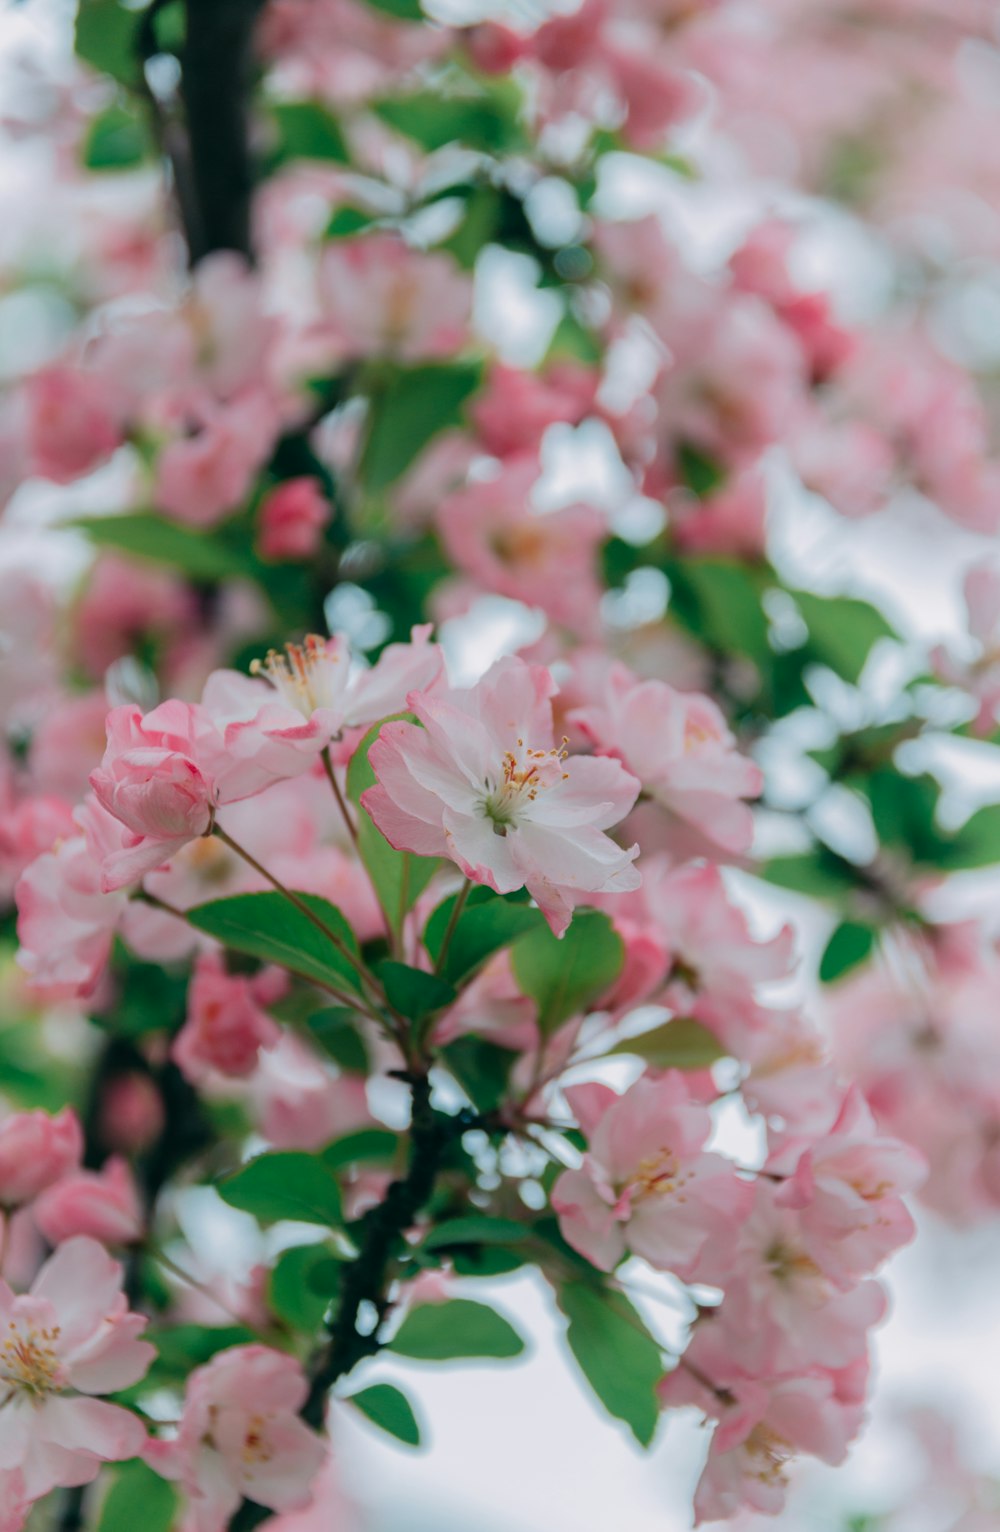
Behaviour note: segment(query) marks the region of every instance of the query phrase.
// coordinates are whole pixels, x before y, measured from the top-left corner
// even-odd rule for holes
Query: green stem
[[[321,754],[321,759],[336,802],[357,856],[365,871],[383,919],[388,943],[393,956],[397,956],[397,944],[390,914],[385,907],[379,890],[362,854],[358,830],[337,780],[329,748],[328,746]]]
[[[437,975],[442,972],[454,932],[472,888],[471,880],[466,878],[462,888],[457,895],[444,935],[439,953],[434,966],[434,971]]]

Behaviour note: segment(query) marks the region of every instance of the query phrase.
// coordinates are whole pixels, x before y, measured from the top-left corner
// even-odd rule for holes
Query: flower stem
[[[441,974],[456,927],[472,888],[471,880],[466,878],[462,887],[456,897],[434,968],[435,974]]]
[[[329,748],[325,747],[321,754],[324,770],[356,854],[364,868],[381,914],[390,950],[393,956],[397,956],[397,941],[390,914],[383,903],[380,893],[373,876],[365,861],[361,848],[358,828],[353,818],[348,804],[338,783]]]

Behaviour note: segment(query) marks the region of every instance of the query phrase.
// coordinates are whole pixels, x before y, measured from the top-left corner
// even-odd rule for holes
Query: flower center
[[[763,1424],[757,1424],[747,1438],[745,1448],[753,1463],[753,1476],[761,1483],[767,1485],[784,1485],[787,1481],[787,1466],[795,1452],[788,1441]]]
[[[654,1154],[644,1157],[639,1163],[628,1188],[633,1202],[653,1197],[668,1196],[680,1191],[690,1178],[690,1174],[682,1172],[677,1157],[670,1147],[664,1145]],[[679,1200],[685,1200],[682,1195]]]
[[[255,1415],[248,1422],[241,1455],[244,1464],[250,1466],[269,1462],[273,1456],[273,1449],[267,1437],[265,1416]]]
[[[568,779],[569,773],[562,768],[567,756],[568,738],[564,737],[560,747],[538,750],[525,746],[522,739],[517,739],[517,749],[504,753],[501,779],[497,782],[486,781],[486,794],[481,805],[483,814],[492,821],[495,835],[505,836],[509,827],[516,827],[518,818],[537,798],[539,793],[556,782]]]
[[[260,675],[270,682],[288,703],[307,718],[318,708],[331,705],[335,668],[340,662],[340,655],[319,635],[309,635],[302,644],[287,643],[284,653],[274,650],[269,651],[264,661],[254,660],[249,667],[252,675]]]
[[[56,1346],[60,1333],[60,1326],[55,1326],[50,1329],[39,1329],[33,1326],[21,1329],[13,1319],[8,1325],[8,1335],[0,1345],[0,1376],[7,1383],[37,1398],[43,1397],[60,1387],[60,1366]]]
[[[815,1262],[803,1251],[778,1240],[765,1253],[765,1263],[777,1280],[783,1282],[802,1276],[814,1277],[820,1274]]]

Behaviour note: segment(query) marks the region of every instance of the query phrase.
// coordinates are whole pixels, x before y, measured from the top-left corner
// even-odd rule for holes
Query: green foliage
[[[437,434],[462,422],[465,403],[480,385],[482,371],[480,363],[430,363],[407,368],[396,368],[386,372],[372,392],[369,424],[361,457],[360,474],[369,493],[378,494],[396,481]]]
[[[115,1003],[111,1008],[93,1018],[97,1024],[121,1038],[139,1038],[155,1032],[175,1033],[184,1021],[186,1013],[188,980],[186,972],[135,960],[119,945],[113,956],[112,969],[116,984]]]
[[[387,1384],[376,1384],[346,1397],[347,1401],[355,1406],[374,1424],[406,1445],[415,1447],[420,1445],[421,1439],[420,1427],[410,1402],[398,1388]]]
[[[144,123],[138,114],[120,105],[113,105],[90,120],[82,151],[83,166],[92,171],[115,171],[133,169],[150,157],[153,147]]]
[[[779,887],[816,898],[840,901],[853,892],[856,885],[856,873],[851,864],[825,847],[820,846],[808,852],[775,857],[754,870],[764,879]]]
[[[518,1056],[516,1052],[475,1036],[462,1036],[441,1048],[440,1053],[448,1068],[479,1112],[487,1113],[497,1108],[507,1091],[513,1066]]]
[[[134,1532],[141,1526],[144,1532],[171,1532],[179,1507],[179,1496],[174,1486],[146,1465],[140,1458],[116,1470],[109,1490],[103,1502],[96,1532]]]
[[[468,1299],[452,1299],[443,1302],[424,1303],[410,1309],[396,1334],[388,1344],[388,1349],[399,1355],[413,1359],[429,1361],[486,1358],[506,1359],[520,1355],[524,1350],[524,1342],[507,1319],[486,1305]]]
[[[831,935],[822,956],[819,968],[819,977],[822,982],[829,983],[841,978],[870,957],[875,945],[876,935],[871,927],[855,921],[847,920],[840,923]]]
[[[567,1019],[584,1011],[607,992],[620,974],[624,959],[624,947],[608,916],[595,910],[579,910],[562,938],[556,938],[547,925],[541,925],[515,943],[512,952],[513,968],[519,987],[538,1004],[538,1025],[544,1036],[552,1033]]]
[[[331,1171],[362,1162],[389,1163],[395,1158],[399,1144],[398,1136],[389,1129],[374,1127],[359,1129],[336,1140],[322,1151],[322,1161]]]
[[[425,1250],[435,1250],[473,1244],[516,1244],[524,1240],[526,1233],[525,1226],[511,1219],[478,1215],[468,1215],[450,1219],[433,1227],[423,1240],[420,1249]]]
[[[345,1007],[329,1007],[311,1015],[306,1022],[306,1029],[312,1041],[319,1047],[347,1073],[363,1075],[367,1074],[370,1067],[370,1056],[364,1039],[358,1028],[356,1013]]]
[[[296,101],[271,104],[271,113],[277,128],[278,139],[276,157],[278,163],[293,159],[302,158],[350,164],[350,156],[339,122],[325,105],[315,101]]]
[[[660,1416],[655,1390],[664,1373],[660,1348],[627,1298],[617,1292],[598,1288],[586,1281],[575,1281],[565,1284],[559,1292],[559,1304],[568,1320],[567,1341],[580,1369],[605,1409],[613,1416],[625,1422],[640,1445],[650,1446]]]
[[[791,593],[809,631],[808,648],[812,657],[826,665],[851,684],[859,680],[872,648],[881,638],[897,638],[895,631],[880,610],[864,600],[842,596],[830,597],[793,589]]]
[[[287,1220],[319,1225],[327,1228],[339,1226],[342,1221],[342,1208],[340,1190],[332,1170],[321,1157],[298,1151],[264,1153],[250,1161],[234,1174],[222,1180],[218,1187],[219,1194],[228,1205],[251,1214],[263,1223]]]
[[[215,536],[179,524],[156,515],[137,512],[104,516],[78,517],[70,525],[80,528],[97,547],[112,549],[132,557],[166,565],[196,581],[218,581],[247,576],[251,571],[247,559],[232,550]]]
[[[500,896],[485,887],[472,889],[450,939],[442,976],[455,985],[465,980],[496,951],[543,926],[545,918],[518,895]],[[424,945],[434,962],[438,960],[458,895],[452,895],[432,912],[424,932]]]
[[[281,1253],[270,1274],[268,1284],[268,1302],[273,1314],[293,1329],[312,1334],[318,1329],[337,1289],[340,1267],[324,1244],[309,1244],[289,1248]]]
[[[358,849],[388,923],[395,937],[399,937],[405,916],[440,864],[437,860],[395,850],[377,828],[360,802],[362,793],[375,784],[377,779],[369,761],[369,751],[380,733],[382,721],[370,729],[355,750],[348,766],[346,779],[347,795],[355,809]]]
[[[233,896],[194,907],[186,915],[194,926],[235,951],[286,967],[291,971],[321,983],[360,993],[357,971],[334,942],[303,913],[277,891]],[[304,893],[298,896],[348,952],[358,953],[355,935],[340,911],[320,896]]]
[[[76,56],[100,73],[109,75],[123,84],[132,85],[138,79],[139,65],[137,38],[140,15],[135,9],[127,8],[117,0],[79,0],[75,23],[74,46]]]
[[[484,80],[478,83],[467,77],[461,81],[465,94],[444,94],[437,90],[419,91],[403,97],[387,98],[375,104],[375,112],[386,124],[404,136],[412,139],[429,153],[459,141],[467,148],[494,155],[515,152],[524,144],[524,135],[519,122],[520,92],[511,80]]]
[[[388,959],[378,965],[378,976],[384,987],[387,999],[393,1008],[409,1020],[418,1022],[456,1000],[456,990],[438,976]]]
[[[365,0],[372,8],[396,19],[410,21],[423,21],[425,17],[419,0]]]
[[[722,655],[745,655],[753,660],[763,675],[767,675],[773,658],[768,636],[768,626],[761,602],[766,575],[734,560],[719,558],[671,558],[664,561],[663,567],[671,586],[669,612],[703,644]]]
[[[345,203],[335,210],[326,228],[324,237],[328,240],[351,238],[368,228],[374,220],[372,215]]]
[[[677,465],[682,482],[696,496],[703,499],[710,497],[722,488],[726,480],[726,470],[692,443],[681,442],[677,449]]]
[[[992,865],[1000,861],[1000,805],[989,805],[974,812],[943,848],[938,859],[940,864],[948,871],[970,870]]]
[[[608,1051],[612,1054],[624,1054],[639,1057],[658,1069],[696,1070],[708,1067],[727,1053],[711,1031],[696,1019],[689,1017],[678,1017],[641,1034],[623,1039]]]

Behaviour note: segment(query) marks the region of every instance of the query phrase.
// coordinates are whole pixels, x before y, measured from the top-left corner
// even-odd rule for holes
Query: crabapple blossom
[[[739,1179],[729,1159],[703,1150],[712,1128],[710,1113],[693,1099],[680,1071],[669,1071],[659,1079],[641,1078],[621,1097],[608,1088],[590,1087],[582,1097],[573,1086],[565,1091],[570,1105],[586,1124],[588,1150],[581,1170],[565,1170],[554,1186],[551,1199],[565,1239],[600,1269],[612,1270],[627,1249],[657,1268],[688,1278],[696,1277],[702,1251],[710,1240],[715,1251],[732,1237],[753,1203],[753,1186]]]
[[[61,1244],[39,1272],[27,1294],[17,1295],[0,1280],[0,1311],[5,1339],[0,1344],[0,1377],[8,1393],[0,1419],[0,1468],[6,1473],[19,1471],[27,1500],[36,1500],[57,1485],[83,1485],[96,1478],[102,1463],[134,1457],[142,1448],[146,1434],[140,1420],[128,1410],[92,1396],[124,1389],[143,1377],[156,1351],[139,1337],[147,1324],[145,1317],[131,1312],[121,1288],[122,1270],[95,1240],[76,1237]]]
[[[127,1245],[140,1239],[144,1230],[144,1219],[138,1189],[128,1163],[120,1157],[111,1157],[99,1172],[74,1170],[44,1190],[32,1207],[34,1223],[51,1245],[58,1245],[76,1236],[87,1236],[108,1245]]]
[[[618,758],[659,805],[691,824],[722,849],[735,854],[748,850],[753,834],[752,813],[742,800],[759,794],[763,780],[759,768],[736,751],[734,739],[714,701],[704,696],[678,692],[662,681],[637,679],[621,664],[611,665],[603,689],[591,704],[574,709],[569,718],[602,754]]]
[[[258,511],[258,545],[262,559],[275,561],[308,558],[317,551],[324,528],[331,517],[331,507],[315,478],[305,476],[284,481],[266,496]]]
[[[186,1076],[195,1082],[210,1070],[235,1078],[249,1076],[256,1067],[260,1049],[273,1046],[281,1036],[280,1028],[263,1007],[266,998],[275,998],[265,971],[252,978],[228,974],[220,957],[212,951],[198,957],[189,989],[187,1018],[172,1047],[172,1056]],[[277,973],[280,994],[283,976]]]
[[[179,1481],[186,1496],[191,1532],[222,1532],[244,1496],[275,1511],[294,1511],[309,1504],[312,1483],[326,1458],[323,1442],[297,1417],[309,1389],[301,1367],[294,1358],[259,1344],[226,1349],[190,1374],[182,1418],[175,1438],[148,1440],[145,1458],[162,1476]]]
[[[0,1123],[0,1206],[10,1208],[32,1201],[54,1183],[78,1168],[84,1145],[82,1130],[75,1111],[68,1107],[53,1116],[40,1110],[12,1114]]]
[[[475,686],[466,690],[442,687],[428,693],[411,693],[407,701],[423,728],[402,721],[385,724],[368,755],[379,782],[363,794],[361,802],[392,846],[425,856],[449,856],[470,879],[504,894],[526,886],[558,935],[567,927],[574,907],[590,893],[624,891],[638,886],[639,874],[632,865],[639,849],[622,850],[606,833],[633,805],[640,785],[616,761],[572,757],[554,739],[551,702],[555,687],[548,670],[510,659],[498,661]]]

